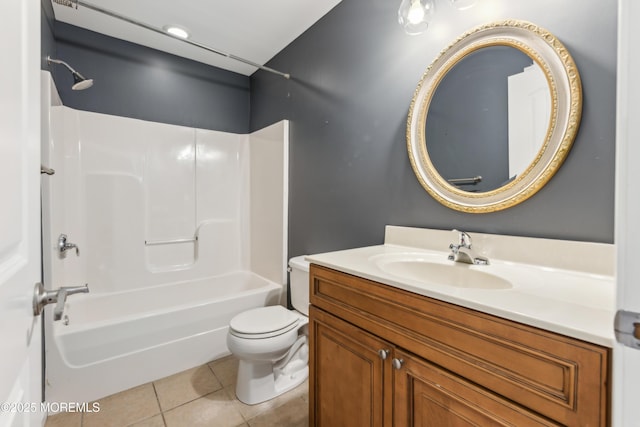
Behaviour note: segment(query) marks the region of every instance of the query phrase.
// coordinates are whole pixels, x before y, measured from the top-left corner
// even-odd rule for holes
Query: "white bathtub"
[[[48,348],[48,356],[46,400],[58,402],[83,402],[92,400],[190,368],[229,354],[225,343],[229,320],[236,314],[246,309],[279,303],[283,287],[249,272],[236,272],[230,274],[187,282],[182,282],[118,293],[75,295],[68,298],[64,313],[68,318],[68,325],[64,319],[53,323],[53,338],[56,343]]]

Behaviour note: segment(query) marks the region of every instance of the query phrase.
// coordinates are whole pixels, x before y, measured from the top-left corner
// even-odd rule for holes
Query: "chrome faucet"
[[[65,234],[61,234],[58,239],[58,249],[61,257],[62,256],[63,256],[67,250],[74,249],[75,249],[76,255],[77,256],[79,256],[79,249],[77,245],[73,243],[67,242],[67,235]]]
[[[476,254],[472,247],[471,238],[468,233],[454,229],[453,232],[458,233],[459,237],[459,243],[457,244],[451,243],[449,247],[451,253],[448,257],[449,260],[456,262],[478,265],[488,265],[490,261],[486,257]]]
[[[39,315],[42,311],[45,305],[52,303],[56,303],[53,315],[54,321],[62,320],[62,317],[67,296],[79,293],[89,293],[88,283],[82,286],[70,287],[61,287],[56,290],[46,290],[41,283],[37,283],[35,288],[33,301],[34,315]]]

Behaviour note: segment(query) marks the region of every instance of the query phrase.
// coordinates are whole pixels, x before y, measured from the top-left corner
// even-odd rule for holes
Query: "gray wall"
[[[291,120],[290,170],[289,255],[294,255],[382,243],[384,225],[389,224],[448,229],[454,227],[471,231],[602,242],[613,241],[616,14],[616,0],[537,0],[480,0],[475,7],[463,12],[453,9],[448,1],[439,0],[436,20],[427,34],[407,37],[396,22],[397,1],[379,0],[345,0],[273,59],[269,65],[293,74],[291,81],[259,71],[250,78],[56,22],[54,39],[49,0],[43,0],[43,58],[51,52],[97,82],[89,91],[71,92],[71,75],[58,67],[52,69],[64,103],[73,108],[195,127],[242,133],[260,128],[285,118]],[[477,215],[458,213],[439,204],[422,189],[412,172],[406,153],[405,132],[406,114],[418,80],[439,51],[467,29],[488,21],[508,18],[526,19],[550,30],[569,48],[581,72],[584,94],[582,126],[573,148],[564,165],[544,189],[523,204],[501,212]]]
[[[444,179],[469,178],[481,175],[482,181],[474,185],[460,186],[465,191],[486,192],[501,187],[509,180],[509,99],[508,80],[510,76],[523,72],[524,68],[533,64],[533,60],[517,49],[505,46],[494,46],[474,52],[466,57],[450,70],[439,83],[429,106],[425,129],[425,137],[430,159],[437,171]]]
[[[270,61],[268,65],[292,74],[290,81],[261,72],[251,77],[251,129],[255,130],[284,118],[291,120],[290,163],[289,256],[382,243],[385,224],[447,229],[454,228],[480,232],[612,243],[614,222],[614,169],[617,2],[613,0],[492,0],[480,0],[472,10],[460,11],[453,9],[448,1],[439,1],[434,24],[427,33],[417,36],[405,35],[395,19],[399,1],[377,0],[345,0],[337,7]],[[415,87],[425,69],[442,49],[469,28],[489,21],[508,18],[528,20],[553,32],[569,49],[581,73],[584,96],[582,125],[571,152],[561,169],[541,191],[522,204],[504,211],[487,214],[466,214],[448,209],[431,198],[419,184],[411,169],[406,152],[405,132],[406,118]]]
[[[71,91],[72,75],[59,66],[51,66],[56,84],[64,105],[77,109],[172,124],[237,133],[247,133],[249,129],[249,77],[106,36],[61,22],[55,22],[56,57],[68,63],[85,77],[94,79],[94,86],[84,91]]]

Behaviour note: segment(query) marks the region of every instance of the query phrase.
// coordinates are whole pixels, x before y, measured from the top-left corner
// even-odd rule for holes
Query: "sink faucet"
[[[488,265],[490,261],[486,257],[476,254],[472,247],[471,238],[468,233],[454,229],[451,231],[458,233],[459,237],[459,243],[457,244],[452,243],[449,247],[451,253],[448,257],[449,260],[456,262],[479,265]]]

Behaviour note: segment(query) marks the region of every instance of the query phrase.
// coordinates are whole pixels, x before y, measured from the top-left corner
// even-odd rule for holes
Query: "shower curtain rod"
[[[265,71],[282,76],[287,79],[291,77],[289,73],[285,73],[229,53],[218,50],[197,42],[175,36],[161,29],[134,19],[126,17],[117,13],[110,11],[80,0],[54,0],[56,3],[72,7],[72,3],[75,3],[76,7],[79,5],[95,11],[109,16],[166,36],[216,54],[234,60],[253,66]]]

